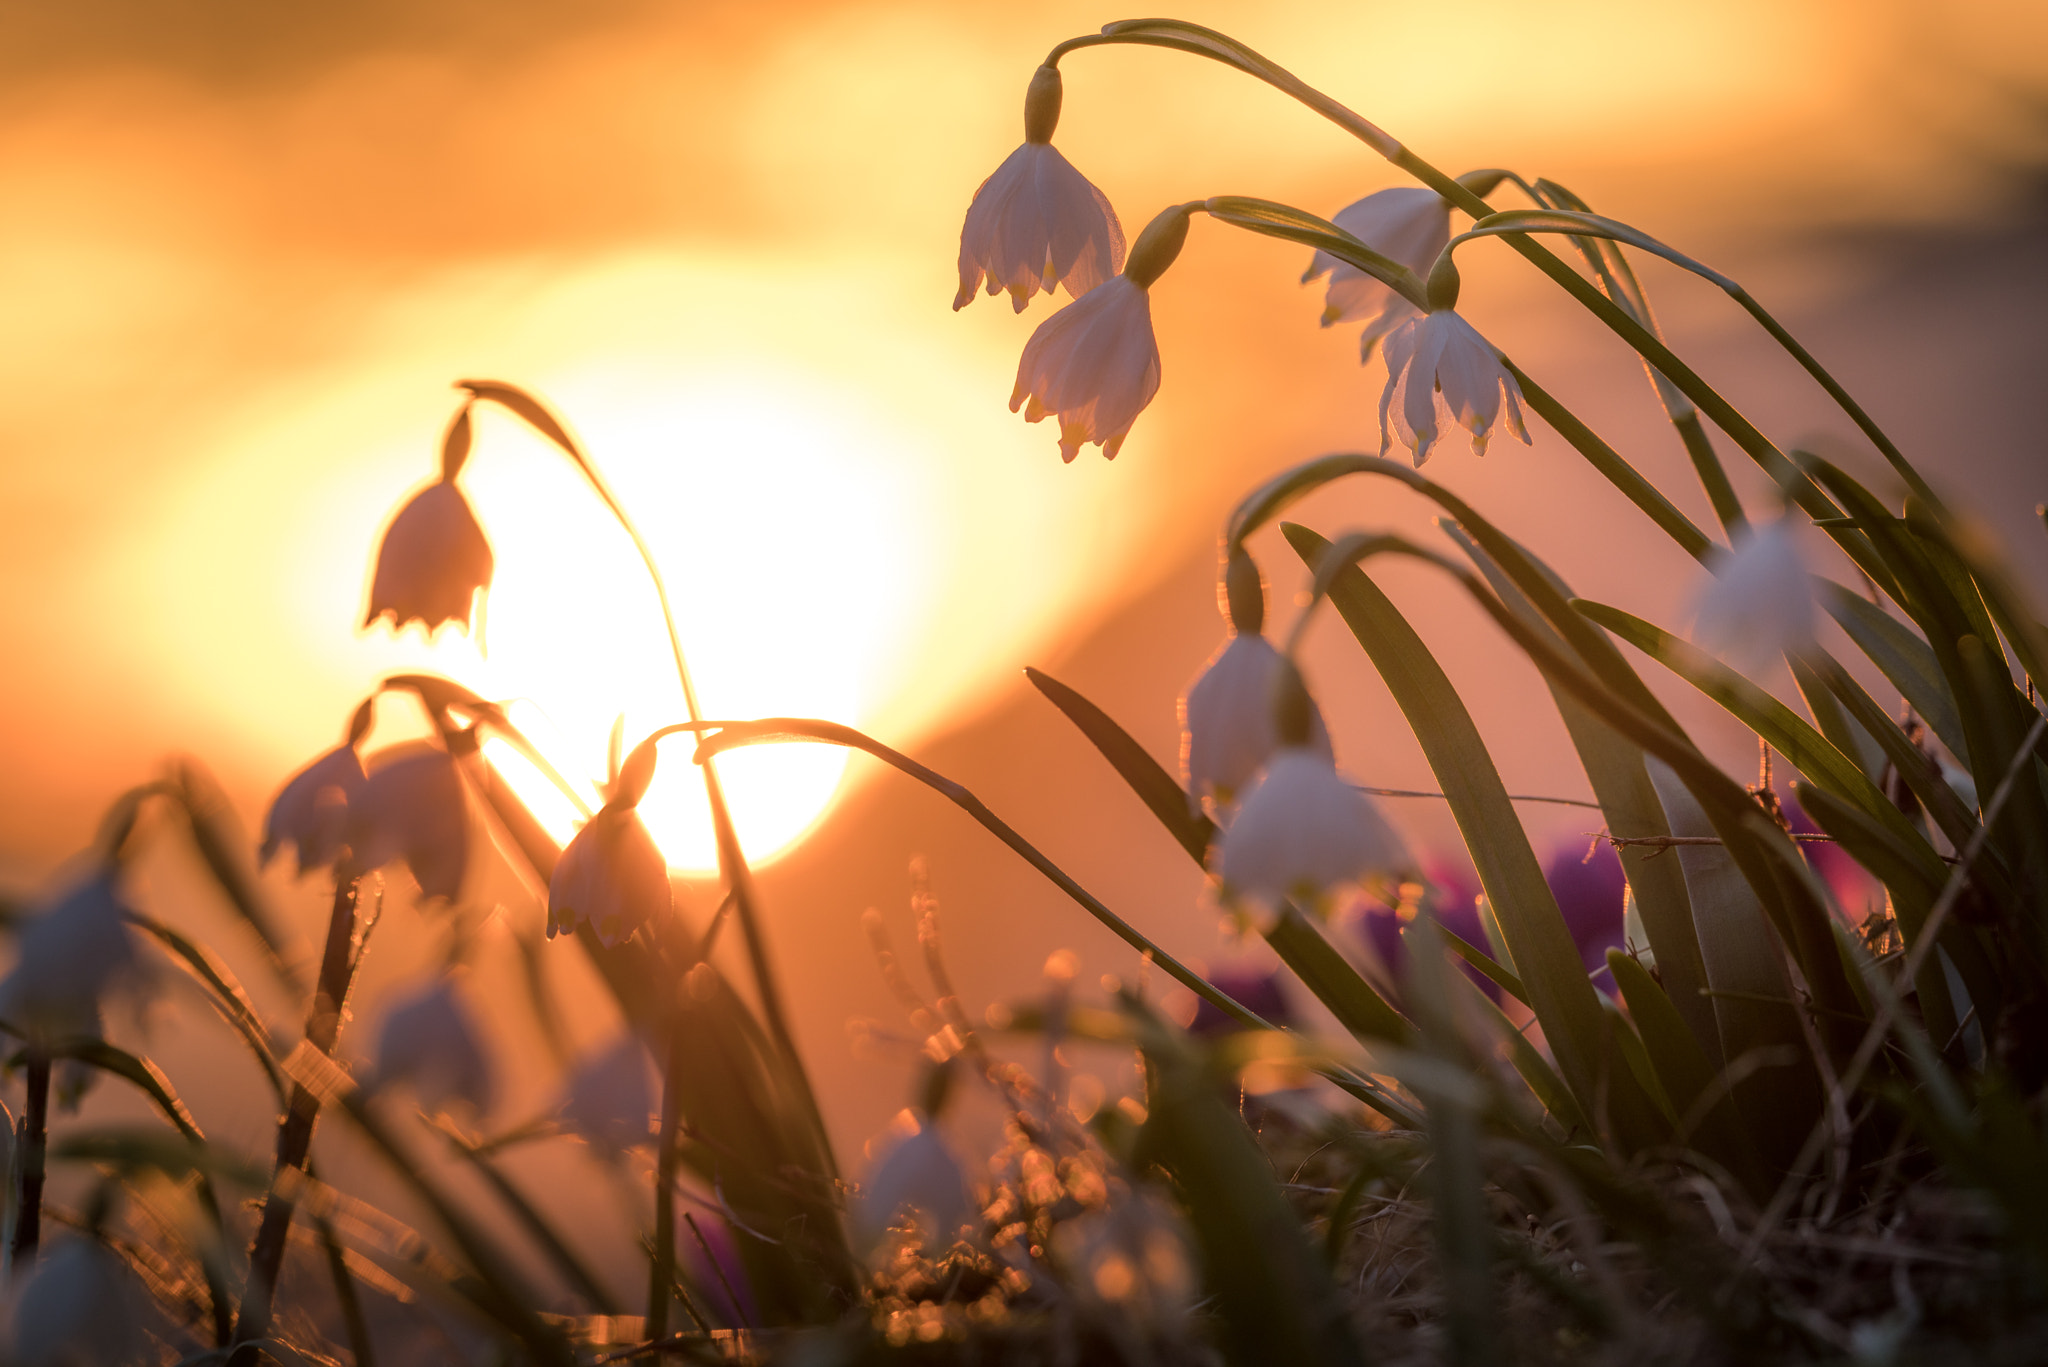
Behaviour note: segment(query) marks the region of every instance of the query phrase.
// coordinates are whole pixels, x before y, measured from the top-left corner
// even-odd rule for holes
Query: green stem
[[[763,1013],[777,1046],[788,1056],[826,1164],[836,1173],[827,1131],[791,1032],[761,926],[751,870],[737,835],[718,773],[707,757],[701,765],[721,874],[733,896]],[[559,423],[522,392],[514,391],[518,399],[505,405],[543,433],[568,457],[636,548],[657,595],[688,717],[695,721],[702,715],[666,584],[650,547],[590,457]],[[505,402],[506,398],[492,382],[464,382],[459,386],[477,395]]]
[[[1110,43],[1164,47],[1213,59],[1261,80],[1334,123],[1476,220],[1493,212],[1484,199],[1419,156],[1371,122],[1254,51],[1215,31],[1171,21],[1134,21],[1127,25],[1112,25],[1101,34],[1080,36],[1056,46],[1047,60],[1052,65],[1067,52]],[[1746,418],[1627,311],[1559,257],[1523,233],[1505,233],[1503,239],[1616,333],[1705,413],[1813,518],[1840,516],[1832,501]],[[1829,376],[1822,382],[1855,419],[1861,414]],[[1801,348],[1792,353],[1820,377],[1825,374]],[[1773,320],[1765,325],[1783,344],[1791,340]],[[1890,457],[1894,449],[1887,440],[1880,446]],[[1918,475],[1909,479],[1919,489]]]
[[[675,1280],[675,1197],[679,1154],[677,1141],[680,1118],[680,1050],[686,1046],[679,1030],[674,1030],[668,1042],[657,1150],[653,1257],[651,1263],[646,1329],[649,1340],[661,1340],[667,1333],[669,1304]]]
[[[21,1128],[18,1200],[12,1258],[13,1275],[20,1277],[35,1258],[39,1244],[42,1200],[46,1169],[48,1104],[51,1070],[50,1059],[39,1050],[30,1049],[25,1070],[26,1093]]]
[[[969,790],[853,728],[822,720],[780,717],[743,721],[712,721],[663,729],[714,732],[705,736],[699,747],[714,753],[744,745],[797,741],[838,745],[870,754],[953,801],[1118,937],[1148,957],[1175,980],[1249,1030],[1281,1030],[1191,970],[1091,894],[996,815]],[[1320,1065],[1317,1071],[1349,1094],[1403,1125],[1415,1117],[1368,1077],[1347,1068]]]

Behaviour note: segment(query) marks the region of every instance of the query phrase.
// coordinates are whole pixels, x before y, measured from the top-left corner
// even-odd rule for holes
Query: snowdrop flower
[[[367,628],[388,615],[395,631],[418,619],[430,635],[451,619],[468,631],[476,595],[489,588],[494,566],[493,554],[483,531],[463,494],[449,474],[415,494],[398,512],[385,531],[376,562],[364,624]]]
[[[933,1125],[925,1123],[914,1133],[896,1143],[861,1190],[854,1215],[860,1241],[873,1246],[906,1207],[916,1210],[920,1232],[929,1244],[948,1245],[974,1216],[963,1170]]]
[[[367,873],[403,856],[424,896],[452,899],[459,895],[467,865],[469,840],[467,808],[461,780],[452,757],[439,747],[419,743],[386,751],[372,767],[350,811],[350,843],[357,866]]]
[[[630,937],[638,927],[670,909],[672,899],[666,861],[636,809],[653,775],[655,750],[643,743],[623,763],[611,800],[577,832],[563,852],[550,880],[547,937],[573,933],[579,922],[588,921],[604,944],[614,945]]]
[[[1334,886],[1391,878],[1413,867],[1402,840],[1369,799],[1339,777],[1328,754],[1311,747],[1313,703],[1292,663],[1282,660],[1273,709],[1279,745],[1223,835],[1219,859],[1223,898],[1229,904],[1246,898],[1269,905],[1287,898],[1315,908]]]
[[[470,1015],[457,996],[452,983],[444,979],[389,1011],[379,1038],[375,1071],[380,1083],[409,1082],[422,1109],[439,1112],[455,1102],[464,1103],[480,1115],[488,1111],[493,1091],[491,1070]]]
[[[1025,140],[977,190],[963,224],[959,260],[959,287],[953,307],[956,311],[972,301],[985,276],[988,295],[1008,289],[1016,311],[1022,313],[1033,293],[1063,284],[1077,298],[1114,276],[1123,265],[1124,241],[1120,225],[1108,199],[1051,145],[1062,96],[1061,76],[1054,66],[1041,66],[1033,76],[1025,101]]]
[[[1444,307],[1401,323],[1386,340],[1387,384],[1380,403],[1383,455],[1395,438],[1411,450],[1419,468],[1441,434],[1439,423],[1444,414],[1471,433],[1473,453],[1482,456],[1494,429],[1499,423],[1527,445],[1530,441],[1520,411],[1520,387],[1486,340],[1453,309]]]
[[[1259,772],[1280,746],[1274,708],[1283,677],[1292,667],[1263,635],[1238,631],[1211,658],[1187,692],[1180,708],[1183,732],[1182,762],[1191,796],[1226,806]],[[1330,739],[1323,719],[1311,699],[1309,749],[1329,763],[1334,763]]]
[[[135,1276],[120,1257],[95,1239],[70,1238],[50,1251],[15,1287],[9,1361],[19,1367],[118,1367],[122,1364],[156,1361],[145,1326],[154,1309]]]
[[[1183,207],[1167,209],[1141,235],[1122,274],[1092,289],[1042,323],[1025,344],[1010,404],[1013,413],[1024,405],[1027,422],[1058,415],[1062,459],[1071,463],[1084,443],[1098,444],[1106,459],[1115,457],[1135,420],[1156,394],[1161,380],[1160,358],[1150,316],[1149,288],[1177,255],[1186,237],[1189,216]]]
[[[575,1130],[600,1151],[616,1155],[648,1140],[654,1103],[646,1053],[638,1037],[629,1031],[615,1045],[581,1059],[569,1078],[563,1116]]]
[[[1379,253],[1421,274],[1426,273],[1450,239],[1450,205],[1434,191],[1423,187],[1398,187],[1375,192],[1339,211],[1331,221]],[[1399,325],[1416,317],[1418,312],[1408,300],[1376,278],[1319,249],[1302,278],[1304,284],[1328,273],[1329,281],[1321,323],[1325,328],[1341,321],[1367,320],[1361,339],[1361,361],[1369,360],[1380,340]]]
[[[1221,858],[1222,885],[1226,899],[1248,898],[1268,903],[1289,899],[1313,906],[1334,886],[1396,875],[1413,864],[1400,837],[1369,799],[1339,777],[1330,759],[1304,745],[1281,747],[1245,797],[1223,839]]]
[[[346,847],[348,808],[367,780],[357,748],[373,720],[372,701],[364,701],[353,714],[346,742],[316,759],[289,780],[274,801],[266,821],[258,862],[267,865],[283,844],[294,846],[298,874],[336,863]]]
[[[128,994],[136,1005],[151,982],[139,946],[129,926],[129,910],[114,885],[111,869],[90,874],[48,909],[26,920],[17,934],[18,957],[14,970],[0,984],[0,1020],[32,1039],[48,1042],[71,1037],[99,1035],[102,1001],[117,994]]]
[[[1796,525],[1788,514],[1768,524],[1756,525],[1736,539],[1733,550],[1718,557],[1712,566],[1715,576],[1696,598],[1692,639],[1700,648],[1725,658],[1738,669],[1764,668],[1785,652],[1798,650],[1812,643],[1817,621],[1810,579],[1795,537]]]

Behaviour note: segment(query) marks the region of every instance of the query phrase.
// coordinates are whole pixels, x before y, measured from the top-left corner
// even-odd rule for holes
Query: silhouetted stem
[[[249,1280],[234,1338],[241,1343],[268,1334],[276,1285],[295,1207],[277,1188],[276,1179],[288,1169],[305,1169],[320,1105],[319,1098],[304,1085],[295,1083],[286,1113],[279,1125],[273,1184],[265,1199],[257,1233],[251,1247]],[[329,926],[313,1003],[305,1029],[306,1043],[331,1058],[338,1039],[343,1009],[356,966],[352,957],[359,890],[358,878],[337,875]]]
[[[716,768],[706,756],[700,761],[722,877],[735,903],[765,1021],[778,1048],[788,1057],[829,1176],[837,1176],[828,1134],[790,1031],[760,923],[750,868],[739,842]],[[633,544],[642,561],[658,599],[688,717],[695,723],[703,718],[666,585],[650,547],[588,454],[560,427],[542,431],[569,458]]]
[[[26,1093],[20,1145],[20,1185],[12,1260],[18,1276],[34,1258],[39,1244],[41,1204],[46,1170],[48,1103],[51,1067],[48,1057],[32,1048],[25,1067]]]
[[[675,1186],[678,1160],[677,1137],[680,1121],[678,1086],[680,1032],[672,1030],[664,1063],[664,1080],[657,1150],[657,1169],[655,1183],[655,1215],[646,1330],[649,1338],[657,1341],[667,1334],[668,1310],[675,1277]]]

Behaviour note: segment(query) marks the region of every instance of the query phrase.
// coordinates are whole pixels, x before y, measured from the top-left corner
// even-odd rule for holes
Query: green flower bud
[[[1257,635],[1262,632],[1265,609],[1265,594],[1262,578],[1256,562],[1241,545],[1230,551],[1224,578],[1224,608],[1233,628],[1239,634]]]
[[[1063,81],[1058,69],[1050,65],[1041,65],[1034,73],[1027,89],[1024,107],[1025,138],[1028,143],[1046,144],[1050,142],[1058,122],[1063,98]]]
[[[1184,245],[1189,229],[1190,214],[1186,206],[1176,205],[1163,211],[1148,224],[1131,249],[1123,273],[1132,283],[1142,288],[1148,288],[1172,265]]]

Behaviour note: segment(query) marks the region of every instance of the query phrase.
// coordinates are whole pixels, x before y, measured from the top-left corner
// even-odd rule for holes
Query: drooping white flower
[[[1396,187],[1372,193],[1337,212],[1332,221],[1378,253],[1424,275],[1450,238],[1450,204],[1434,191],[1423,187]],[[1321,323],[1325,328],[1341,321],[1367,320],[1361,339],[1361,360],[1368,360],[1381,338],[1419,313],[1411,302],[1373,276],[1318,249],[1302,279],[1304,284],[1327,273],[1329,280]]]
[[[607,1154],[619,1154],[649,1139],[654,1100],[646,1051],[638,1037],[629,1031],[611,1047],[591,1053],[578,1061],[569,1078],[563,1113],[569,1124],[591,1144]]]
[[[155,1309],[133,1273],[119,1256],[95,1239],[75,1236],[53,1247],[17,1284],[12,1299],[11,1348],[7,1360],[18,1367],[125,1367],[129,1364],[155,1361],[146,1327]]]
[[[1397,875],[1413,866],[1402,839],[1368,797],[1342,780],[1328,757],[1301,745],[1277,750],[1254,786],[1246,793],[1222,840],[1220,865],[1225,900],[1248,898],[1269,904],[1285,897],[1312,907],[1333,887]]]
[[[293,776],[278,794],[267,817],[259,861],[267,865],[283,844],[294,846],[298,874],[334,864],[347,846],[349,808],[367,782],[362,762],[352,742],[327,752]]]
[[[959,257],[959,287],[953,307],[957,310],[970,303],[985,277],[989,295],[1008,289],[1016,312],[1022,312],[1033,293],[1063,284],[1076,299],[1111,278],[1122,268],[1125,245],[1120,225],[1108,199],[1051,145],[1061,99],[1061,78],[1056,68],[1042,65],[1033,76],[1025,101],[1025,140],[978,189],[964,218]]]
[[[547,937],[573,933],[578,923],[587,920],[604,944],[613,945],[628,939],[638,927],[669,910],[672,896],[666,861],[635,806],[607,805],[578,831],[561,854],[549,884]]]
[[[419,744],[396,747],[377,756],[350,811],[349,840],[357,867],[367,873],[403,856],[424,896],[454,899],[460,892],[468,862],[469,822],[462,781],[450,754],[434,745]]]
[[[464,1103],[480,1115],[488,1112],[493,1092],[492,1073],[476,1027],[450,981],[443,979],[395,1007],[386,1015],[377,1050],[375,1072],[380,1083],[408,1082],[422,1108],[431,1111],[446,1109],[451,1102]]]
[[[430,634],[452,619],[468,630],[475,596],[489,587],[495,565],[486,536],[462,492],[451,478],[440,479],[419,491],[399,511],[386,529],[379,550],[363,624],[366,628],[387,615],[396,631],[419,619]]]
[[[1272,757],[1280,742],[1274,711],[1281,682],[1289,667],[1283,655],[1261,634],[1239,631],[1211,657],[1181,703],[1182,764],[1190,793],[1196,800],[1206,797],[1227,805]],[[1311,699],[1311,748],[1334,763],[1327,727]]]
[[[873,1245],[905,1209],[913,1210],[928,1247],[949,1245],[974,1215],[963,1170],[933,1125],[926,1122],[913,1134],[897,1141],[861,1188],[855,1210],[856,1233],[862,1244]]]
[[[1026,421],[1036,422],[1053,413],[1059,419],[1061,458],[1071,463],[1084,443],[1098,444],[1106,458],[1114,459],[1135,420],[1159,390],[1161,375],[1160,357],[1151,322],[1148,291],[1121,274],[1067,305],[1039,326],[1025,345],[1010,403],[1011,412],[1024,405]]]
[[[1717,557],[1713,565],[1714,577],[1695,599],[1692,639],[1703,649],[1725,658],[1738,669],[1765,667],[1788,650],[1798,650],[1813,642],[1817,618],[1810,578],[1798,545],[1794,520],[1788,515],[1766,524],[1755,525],[1736,539],[1732,550]]]
[[[31,1039],[46,1041],[99,1034],[101,1007],[110,997],[140,994],[150,983],[150,977],[110,869],[91,873],[46,910],[26,919],[17,934],[18,959],[13,970],[0,984],[0,1021]]]
[[[1396,438],[1411,451],[1419,468],[1442,433],[1440,422],[1445,417],[1471,434],[1473,453],[1482,455],[1497,423],[1527,444],[1530,440],[1520,412],[1520,387],[1489,343],[1453,309],[1442,308],[1401,323],[1386,340],[1388,379],[1380,404],[1383,454]]]

